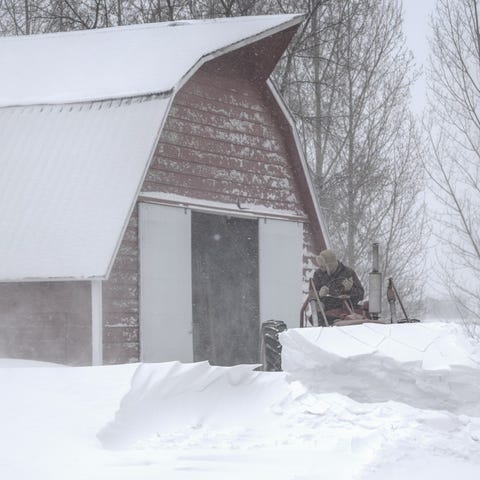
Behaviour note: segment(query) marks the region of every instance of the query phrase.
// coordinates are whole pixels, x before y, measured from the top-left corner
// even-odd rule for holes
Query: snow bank
[[[423,323],[389,325],[367,324],[346,327],[293,329],[280,334],[282,346],[282,364],[284,371],[289,372],[292,379],[300,380],[312,392],[339,392],[361,402],[383,402],[389,400],[401,402],[420,408],[442,409],[462,414],[480,415],[480,348],[467,338],[461,326],[455,324]]]
[[[270,406],[288,395],[289,391],[283,374],[273,374],[253,370],[257,365],[240,365],[232,367],[211,366],[208,362],[185,364],[178,361],[158,364],[142,364],[134,374],[130,391],[123,399],[114,420],[99,432],[98,438],[106,448],[119,448],[128,446],[139,441],[146,441],[152,436],[159,434],[163,435],[185,429],[198,429],[205,427],[217,429],[240,427],[245,428],[256,423],[267,415]]]

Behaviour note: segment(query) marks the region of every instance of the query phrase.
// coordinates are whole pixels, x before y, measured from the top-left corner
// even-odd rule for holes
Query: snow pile
[[[414,323],[386,325],[367,324],[337,328],[310,328],[289,330],[281,334],[280,339],[283,347],[282,358],[283,369],[291,374],[289,378],[301,381],[309,391],[318,393],[333,392],[342,393],[359,402],[384,402],[390,400],[404,403],[419,408],[448,410],[455,413],[480,416],[480,347],[466,337],[461,326],[454,324],[431,323],[427,324]]]
[[[399,363],[420,362],[422,369],[431,370],[448,369],[453,366],[466,366],[476,368],[480,367],[480,347],[476,346],[466,335],[460,324],[433,322],[431,323],[387,324],[370,323],[336,328],[317,328],[291,329],[281,335],[281,342],[284,347],[282,358],[285,371],[322,367],[334,363],[342,359],[358,357],[364,355],[373,355],[394,360]]]
[[[147,441],[160,433],[164,435],[181,430],[207,428],[220,430],[241,425],[243,429],[255,425],[268,414],[268,410],[273,401],[277,402],[288,395],[289,391],[283,374],[275,375],[254,370],[254,365],[239,365],[231,367],[210,366],[208,362],[185,364],[178,362],[168,362],[159,364],[142,364],[135,373],[130,390],[123,400],[113,422],[109,423],[98,435],[104,446],[111,448],[125,447],[140,441]]]

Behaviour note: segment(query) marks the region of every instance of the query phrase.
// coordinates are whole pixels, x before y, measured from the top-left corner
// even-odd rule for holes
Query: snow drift
[[[461,414],[480,416],[480,348],[465,336],[462,326],[455,324],[431,323],[426,324],[415,323],[411,324],[367,324],[335,328],[310,328],[289,330],[279,335],[282,346],[282,368],[290,374],[290,380],[299,380],[311,391],[316,393],[335,392],[342,393],[359,402],[382,402],[393,400],[419,408],[442,409]]]
[[[413,408],[443,410],[456,414],[480,416],[480,350],[465,335],[460,325],[431,323],[394,325],[367,324],[347,327],[292,329],[281,334],[283,374],[254,371],[255,365],[240,365],[233,367],[212,366],[205,362],[186,364],[176,362],[140,365],[133,378],[130,391],[122,400],[114,419],[99,432],[98,437],[106,448],[115,449],[155,443],[154,439],[183,430],[249,428],[262,423],[272,429],[277,413],[305,411],[323,414],[331,403],[345,404],[344,396],[361,405],[394,402],[405,404]]]
[[[245,427],[253,425],[266,415],[271,404],[279,401],[289,393],[283,374],[275,375],[266,372],[254,371],[256,365],[239,365],[232,367],[211,366],[208,362],[185,364],[178,362],[170,362],[158,364],[141,364],[132,379],[131,389],[123,399],[114,420],[99,432],[98,437],[107,448],[119,448],[128,446],[138,441],[147,440],[158,433],[166,434],[183,429],[198,429],[205,426],[216,429],[229,428],[235,424]]]

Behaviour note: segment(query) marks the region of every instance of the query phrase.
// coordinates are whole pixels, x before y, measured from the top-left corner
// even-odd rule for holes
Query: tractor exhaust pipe
[[[372,270],[369,276],[369,312],[373,320],[377,320],[381,314],[382,304],[382,297],[381,293],[382,287],[382,274],[379,270],[379,244],[374,242],[372,250]]]

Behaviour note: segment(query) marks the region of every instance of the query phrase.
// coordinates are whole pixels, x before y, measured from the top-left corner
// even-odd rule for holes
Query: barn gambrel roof
[[[209,20],[173,22],[24,37],[8,37],[0,39],[0,212],[0,281],[103,279],[108,277],[125,228],[135,203],[174,94],[201,65],[209,60],[297,25],[304,18],[298,14]]]
[[[27,36],[0,38],[0,106],[82,102],[172,92],[186,76],[203,62],[298,24],[303,19],[302,15],[273,15],[170,22]]]

